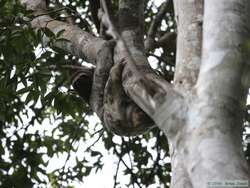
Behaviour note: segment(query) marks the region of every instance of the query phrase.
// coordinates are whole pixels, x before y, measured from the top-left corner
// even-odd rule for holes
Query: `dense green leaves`
[[[0,151],[1,155],[0,160],[0,183],[1,187],[31,187],[35,184],[40,185],[47,185],[51,178],[46,178],[48,161],[44,157],[52,157],[56,154],[65,152],[76,151],[73,147],[73,143],[79,141],[87,133],[88,122],[83,119],[89,111],[88,107],[84,105],[82,100],[78,96],[71,94],[70,89],[69,82],[66,77],[65,71],[58,72],[58,70],[51,69],[50,65],[66,64],[63,53],[52,56],[52,50],[43,47],[41,43],[41,38],[45,36],[49,37],[52,42],[56,41],[61,35],[56,36],[49,30],[44,28],[36,32],[30,27],[30,23],[26,21],[32,19],[29,12],[19,5],[17,1],[9,1],[2,0],[0,8],[0,106],[0,136],[1,144]],[[59,179],[70,173],[68,171],[63,171],[56,175],[54,173],[50,176]],[[56,120],[62,123],[56,123],[57,125],[50,128],[46,127],[48,121],[55,123]],[[68,176],[60,181],[70,182],[74,177]],[[78,178],[84,176],[80,172],[75,171]],[[78,168],[79,163],[74,168]],[[89,174],[85,171],[85,175]]]

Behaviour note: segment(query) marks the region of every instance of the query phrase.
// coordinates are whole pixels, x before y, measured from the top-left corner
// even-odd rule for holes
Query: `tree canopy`
[[[125,169],[123,173],[130,176],[129,186],[146,187],[156,184],[167,188],[171,178],[171,171],[170,162],[165,159],[169,154],[167,139],[157,126],[145,134],[139,136],[121,137],[121,143],[116,143],[114,138],[119,136],[114,135],[99,123],[93,127],[89,122],[89,118],[93,113],[89,106],[73,89],[71,85],[74,66],[84,63],[84,60],[54,45],[59,42],[68,42],[61,37],[64,31],[56,33],[45,27],[34,29],[30,22],[40,15],[34,15],[32,11],[27,9],[16,0],[0,0],[0,7],[0,129],[0,187],[23,187],[44,186],[50,184],[54,187],[71,186],[73,181],[81,181],[93,171],[101,170],[103,166],[103,153],[94,149],[95,142],[103,142],[105,147],[109,152],[117,157],[118,165],[123,165]],[[176,26],[174,18],[173,1],[160,4],[155,1],[145,0],[144,21],[145,38],[151,39],[146,42],[155,44],[148,47],[147,56],[156,73],[168,81],[172,82],[175,69],[175,48]],[[100,36],[98,32],[100,30],[97,15],[98,0],[55,0],[48,3],[49,10],[46,14],[62,22],[70,22],[77,25],[81,30],[89,32],[96,36]],[[46,168],[50,159],[54,156],[59,156],[65,154],[67,158],[64,166],[48,174]],[[250,131],[243,133],[245,153],[249,162],[250,152]],[[80,158],[76,157],[72,158],[82,144],[90,140],[94,141],[86,149]],[[249,128],[250,114],[250,104],[245,111],[244,128]],[[112,5],[115,16],[118,4],[118,0],[111,0]],[[114,187],[119,187],[119,175],[113,174],[115,181]],[[68,160],[75,160],[74,165],[66,165]],[[163,42],[164,37],[170,37],[167,43]],[[150,141],[154,144],[151,146],[144,144]],[[130,165],[125,159],[129,155]],[[160,10],[166,6],[162,14]],[[154,43],[155,38],[158,42]]]

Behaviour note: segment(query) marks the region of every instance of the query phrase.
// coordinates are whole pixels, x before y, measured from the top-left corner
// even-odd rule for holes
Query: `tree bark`
[[[74,26],[54,20],[47,15],[37,16],[44,13],[45,7],[41,0],[22,0],[32,9],[36,9],[37,18],[32,21],[33,26],[37,28],[46,26],[56,33],[63,29],[65,30],[62,37],[70,41],[66,43],[58,43],[57,46],[87,60],[91,63],[96,64],[96,68],[93,76],[93,86],[91,91],[90,102],[93,109],[111,130],[118,134],[132,135],[136,133],[141,133],[151,128],[153,123],[163,130],[168,139],[170,150],[172,173],[171,188],[207,188],[209,183],[241,180],[250,183],[249,168],[244,157],[242,147],[242,136],[243,112],[246,102],[248,83],[243,82],[246,67],[249,67],[249,52],[246,46],[250,39],[250,0],[195,0],[191,1],[181,0],[174,0],[176,19],[178,28],[177,37],[177,49],[176,68],[174,84],[170,84],[155,74],[149,66],[145,52],[143,37],[144,33],[143,28],[144,19],[143,14],[143,0],[119,0],[119,13],[118,28],[115,28],[110,19],[107,10],[103,12],[101,20],[116,43],[114,48],[110,47],[107,41],[93,36]],[[147,125],[138,128],[140,123]],[[132,113],[127,113],[126,109],[130,109]],[[109,119],[110,115],[116,119]],[[129,126],[124,128],[126,124],[135,126]],[[151,49],[149,44],[146,50]],[[122,128],[116,129],[120,124]],[[135,132],[131,131],[135,128]]]
[[[203,35],[202,63],[196,87],[195,88],[195,97],[190,104],[187,133],[190,133],[187,145],[186,157],[188,162],[186,167],[193,186],[194,187],[205,187],[206,183],[210,181],[245,180],[250,180],[249,169],[243,154],[242,142],[243,109],[246,102],[247,88],[243,85],[242,80],[243,71],[249,62],[245,45],[250,38],[250,24],[249,20],[250,12],[250,2],[243,0],[223,0],[219,1],[213,0],[206,0],[205,4]]]
[[[187,92],[195,85],[198,75],[201,62],[202,35],[203,12],[204,4],[203,0],[186,1],[182,0],[174,0],[175,18],[176,18],[178,35],[177,36],[177,44],[176,67],[174,79],[174,84],[177,89],[183,92]]]

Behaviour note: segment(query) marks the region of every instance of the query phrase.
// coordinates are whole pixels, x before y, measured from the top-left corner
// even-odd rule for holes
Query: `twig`
[[[155,18],[152,22],[149,28],[147,35],[147,39],[145,41],[145,50],[148,51],[154,48],[155,46],[155,37],[157,30],[158,27],[166,13],[168,5],[168,1],[164,2],[160,7],[160,9]]]
[[[164,57],[155,55],[154,53],[149,53],[146,55],[151,56],[152,56],[156,58],[161,62],[165,62],[166,64],[167,61]]]
[[[114,151],[117,155],[118,156],[120,157],[121,161],[123,164],[127,169],[130,173],[133,178],[133,179],[139,188],[142,188],[139,182],[137,181],[136,176],[133,172],[131,168],[129,167],[128,166],[122,158],[122,157],[121,153],[118,152],[114,146]]]
[[[165,15],[167,10],[168,5],[168,1],[167,1],[163,3],[162,4],[160,7],[159,11],[156,16],[154,20],[152,22],[148,31],[147,36],[151,38],[153,38],[155,35],[158,27]]]
[[[153,168],[151,169],[153,169],[148,177],[151,178],[151,176],[153,176],[157,165],[160,159],[161,159],[160,156],[160,152],[161,152],[159,144],[160,134],[160,132],[158,132],[157,137],[156,150],[157,148],[157,156],[155,160],[154,161]]]
[[[117,165],[116,172],[114,178],[114,184],[113,188],[115,188],[117,184],[117,178],[120,164],[121,160],[121,157],[120,157]]]
[[[93,141],[95,142],[91,144],[85,151],[91,150],[89,149],[94,146],[100,139],[103,135],[104,133],[104,131],[103,128],[98,138],[96,139],[98,140]]]
[[[129,151],[130,151],[129,146],[127,142],[125,142],[126,147],[129,158],[131,166],[132,169],[133,167],[133,165],[131,157]],[[131,143],[131,139],[129,136],[129,143]],[[123,137],[122,140],[124,141]]]
[[[33,17],[32,18],[30,21],[38,17],[47,15],[59,12],[67,9],[67,7],[62,7],[64,8],[60,8],[55,10],[49,11],[45,13],[38,14]]]
[[[104,129],[102,127],[101,129],[96,131],[96,132],[91,135],[91,137],[93,137],[97,134],[101,132],[103,134],[102,132],[104,132]]]
[[[160,37],[158,41],[156,41],[156,46],[159,47],[164,45],[168,45],[169,43],[170,42],[171,42],[176,39],[176,35],[177,36],[175,32],[168,32],[166,33],[162,36]]]

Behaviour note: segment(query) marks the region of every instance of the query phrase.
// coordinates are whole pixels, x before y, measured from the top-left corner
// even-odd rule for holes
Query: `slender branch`
[[[132,159],[130,155],[130,149],[128,143],[124,141],[123,137],[122,139],[124,143],[125,142],[126,147],[128,156],[129,158],[130,163],[131,167],[131,170],[133,168],[133,164]],[[129,138],[129,144],[131,142],[131,138]]]
[[[156,41],[157,46],[161,46],[166,45],[170,42],[174,40],[176,40],[176,36],[177,36],[175,32],[169,32],[167,33],[166,33],[162,36],[160,37],[158,41]]]
[[[157,40],[152,40],[149,38],[146,39],[145,44],[145,50],[147,54],[150,51],[156,49],[154,48],[162,47],[166,47],[166,46],[171,49],[175,49],[176,43],[175,45],[176,41],[176,38],[177,36],[175,32],[167,32],[156,41]]]
[[[148,53],[149,56],[152,56],[158,59],[159,62],[163,62],[166,63],[167,61],[167,59],[161,56],[156,55],[153,53]]]
[[[86,151],[90,150],[90,148],[94,146],[102,137],[104,133],[104,130],[102,130],[99,135],[97,139],[84,151]]]
[[[60,12],[66,10],[66,7],[61,7],[63,8],[59,8],[54,10],[49,11],[34,15],[32,18],[32,20],[38,17],[46,15],[50,15],[51,14]]]
[[[137,180],[136,176],[132,170],[126,163],[123,159],[122,156],[122,154],[117,151],[116,147],[114,147],[114,151],[117,156],[120,156],[118,157],[122,160],[121,161],[123,164],[127,169],[130,173],[133,178],[134,181],[139,188],[142,188],[140,184]]]
[[[119,157],[119,160],[117,165],[116,172],[114,178],[114,184],[113,188],[115,188],[117,184],[117,178],[120,164],[121,160],[121,157]]]
[[[154,48],[155,44],[155,37],[157,30],[157,29],[159,26],[167,11],[168,5],[168,0],[165,2],[161,4],[163,5],[161,5],[157,14],[153,21],[152,21],[147,34],[147,40],[146,38],[144,45],[145,43],[145,50],[148,51]]]
[[[161,4],[163,5],[161,5],[159,10],[155,18],[152,22],[148,31],[148,32],[147,36],[151,38],[155,37],[155,36],[157,29],[159,26],[167,11],[168,5],[168,0],[165,2]]]
[[[103,130],[104,132],[103,128],[102,128],[98,130],[92,134],[91,133],[91,137],[93,137],[97,134],[100,134],[98,133],[102,134]]]
[[[161,151],[161,149],[159,145],[160,132],[158,132],[157,135],[157,141],[156,145],[157,155],[156,160],[155,158],[154,163],[152,169],[153,169],[149,175],[148,177],[150,178],[154,175],[155,171],[156,168],[159,163]]]
[[[95,25],[97,29],[98,34],[100,30],[100,21],[98,17],[98,11],[100,8],[100,0],[89,0],[90,6],[90,8],[91,16]]]

